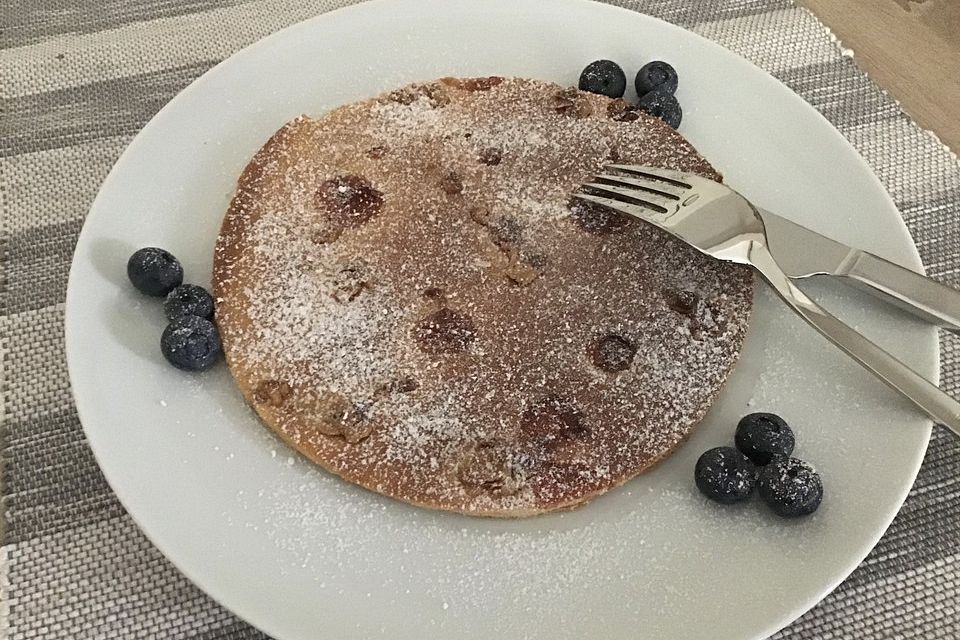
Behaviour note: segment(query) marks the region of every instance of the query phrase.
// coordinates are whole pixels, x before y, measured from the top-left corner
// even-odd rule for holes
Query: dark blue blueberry
[[[137,289],[147,295],[161,297],[166,295],[183,282],[183,269],[179,261],[170,253],[160,248],[148,247],[136,251],[129,259],[127,265],[127,273],[130,280]]]
[[[619,98],[623,96],[626,88],[626,77],[624,72],[618,64],[609,60],[598,60],[589,64],[581,73],[578,86],[580,90],[603,95],[613,98]]]
[[[654,91],[648,93],[641,98],[638,103],[638,107],[643,111],[661,119],[670,126],[676,129],[680,125],[682,118],[682,110],[678,101],[672,94],[658,92]]]
[[[171,321],[183,316],[192,315],[207,319],[212,319],[214,311],[214,301],[211,295],[202,287],[190,284],[185,284],[177,287],[168,294],[163,305],[166,317]]]
[[[823,488],[820,476],[810,465],[796,458],[778,458],[762,469],[759,479],[759,494],[776,514],[782,517],[797,517],[810,514],[817,510],[822,500]]]
[[[211,368],[221,354],[221,342],[216,326],[208,320],[200,317],[187,315],[173,320],[165,329],[161,338],[161,350],[166,359],[174,366],[180,369],[190,371],[201,371]]]
[[[656,91],[661,93],[674,94],[678,85],[678,76],[674,68],[668,63],[661,61],[653,61],[644,65],[638,72],[635,78],[635,87],[637,95],[641,97],[652,91]]]
[[[732,447],[719,447],[709,450],[700,456],[695,466],[695,483],[700,492],[712,500],[725,504],[740,502],[748,498],[753,491],[756,481],[756,469],[749,459]]]
[[[776,456],[790,457],[795,445],[795,438],[791,429],[782,418],[773,413],[753,413],[743,417],[739,422],[736,430],[735,441],[736,447],[754,463],[761,466],[768,464]]]

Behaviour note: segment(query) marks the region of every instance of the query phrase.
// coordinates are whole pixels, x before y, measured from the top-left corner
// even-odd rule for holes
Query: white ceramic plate
[[[183,572],[223,604],[279,640],[380,636],[395,638],[579,638],[742,639],[763,637],[800,615],[849,574],[880,537],[910,488],[928,441],[930,423],[778,305],[764,287],[758,289],[755,320],[737,371],[693,440],[661,467],[575,512],[520,521],[487,521],[416,509],[344,484],[301,459],[269,434],[246,408],[224,366],[200,376],[181,373],[164,364],[157,345],[163,322],[160,304],[137,295],[125,280],[125,260],[139,246],[162,245],[181,257],[190,281],[208,285],[215,234],[240,170],[271,133],[301,111],[314,114],[404,83],[447,75],[514,74],[574,84],[584,63],[603,56],[617,60],[631,73],[652,58],[668,59],[679,69],[685,118],[681,130],[736,186],[762,206],[915,267],[919,261],[897,212],[861,159],[826,121],[785,87],[731,52],[674,26],[622,9],[575,0],[443,2],[381,0],[330,13],[280,32],[235,55],[183,91],[144,128],[108,176],[83,228],[70,277],[66,321],[69,367],[80,416],[103,472],[126,508],[151,539]],[[731,443],[736,419],[753,409],[779,412],[794,425],[799,441],[796,454],[813,462],[822,473],[827,493],[819,513],[800,522],[779,521],[757,502],[727,509],[707,502],[693,489],[692,465],[706,447]],[[808,288],[844,317],[932,378],[937,358],[934,332],[881,305],[834,287],[819,285]]]

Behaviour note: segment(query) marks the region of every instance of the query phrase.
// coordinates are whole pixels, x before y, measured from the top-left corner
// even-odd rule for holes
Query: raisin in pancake
[[[719,176],[676,131],[622,102],[528,79],[446,79],[338,108],[321,118],[298,117],[278,131],[246,166],[216,246],[214,273],[217,316],[228,364],[244,396],[268,426],[310,459],[355,484],[414,504],[475,515],[516,517],[576,506],[620,484],[665,458],[685,439],[710,406],[737,359],[751,310],[751,277],[745,269],[709,259],[660,232],[602,209],[570,203],[570,193],[607,162],[620,160]]]

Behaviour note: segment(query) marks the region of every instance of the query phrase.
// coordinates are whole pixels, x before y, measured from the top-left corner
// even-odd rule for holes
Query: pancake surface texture
[[[414,504],[475,515],[516,517],[576,506],[628,480],[669,455],[701,420],[737,360],[751,311],[752,279],[747,269],[709,259],[663,233],[597,208],[571,204],[570,193],[610,161],[666,167],[720,177],[674,129],[617,101],[539,81],[510,78],[446,79],[337,108],[319,119],[299,117],[278,130],[244,170],[216,246],[213,277],[218,320],[228,364],[244,396],[268,426],[307,457],[353,483]]]

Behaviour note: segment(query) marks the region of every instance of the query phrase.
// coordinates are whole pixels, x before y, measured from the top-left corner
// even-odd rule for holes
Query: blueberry
[[[134,286],[143,293],[152,296],[163,297],[183,282],[183,269],[179,261],[170,253],[160,248],[148,247],[136,251],[129,259],[127,265],[127,274]]]
[[[695,466],[695,483],[700,492],[712,500],[725,504],[729,504],[745,500],[752,494],[756,481],[756,469],[749,459],[732,447],[719,447],[709,450],[700,456]]]
[[[771,413],[752,413],[742,418],[738,423],[735,438],[736,447],[754,463],[761,466],[766,465],[776,456],[790,457],[795,445],[795,438],[791,429],[781,417]]]
[[[644,65],[638,72],[635,78],[635,87],[638,96],[643,96],[652,91],[663,93],[672,94],[676,91],[678,84],[678,76],[674,68],[668,63],[661,61],[653,61]]]
[[[641,98],[638,103],[638,107],[643,111],[659,118],[675,129],[679,127],[682,117],[682,110],[678,101],[672,94],[654,91],[648,93]]]
[[[810,465],[796,458],[778,458],[764,468],[759,477],[759,494],[776,514],[782,517],[797,517],[810,514],[817,510],[822,500],[823,488],[820,476]]]
[[[165,329],[161,338],[161,350],[166,359],[175,367],[189,371],[202,371],[210,368],[217,360],[221,352],[221,343],[216,326],[209,320],[197,316],[187,315],[173,320]]]
[[[214,301],[211,295],[202,287],[190,284],[185,284],[177,287],[168,294],[164,302],[163,308],[168,320],[172,321],[179,317],[187,315],[198,316],[205,319],[212,319],[214,311]]]
[[[598,60],[589,64],[581,73],[578,86],[581,90],[603,95],[613,98],[619,98],[623,96],[626,88],[626,77],[624,72],[618,64],[609,60]]]

